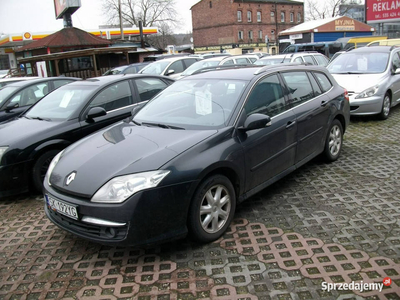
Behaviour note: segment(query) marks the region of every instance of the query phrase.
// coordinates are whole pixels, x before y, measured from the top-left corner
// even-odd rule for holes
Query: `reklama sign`
[[[366,0],[367,14],[367,23],[380,23],[387,22],[400,21],[400,0]]]

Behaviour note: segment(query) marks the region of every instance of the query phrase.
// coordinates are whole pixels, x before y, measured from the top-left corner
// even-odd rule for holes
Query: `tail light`
[[[347,89],[344,89],[344,96],[347,101],[349,101],[349,97]]]

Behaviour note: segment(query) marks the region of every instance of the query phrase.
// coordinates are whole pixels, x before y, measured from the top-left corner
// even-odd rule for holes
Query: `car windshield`
[[[269,59],[261,59],[254,62],[255,65],[273,65],[282,63],[286,62],[290,62],[290,58],[271,58]]]
[[[142,69],[140,72],[140,73],[149,74],[161,75],[164,70],[168,65],[170,63],[169,61],[161,60],[150,64]]]
[[[202,68],[210,67],[213,66],[217,66],[219,63],[219,61],[218,61],[212,60],[214,61],[200,61],[193,64],[184,71],[181,75],[183,76],[187,76],[191,75],[196,71]]]
[[[97,88],[96,86],[74,85],[66,85],[61,87],[50,93],[43,98],[26,113],[24,117],[30,118],[34,118],[56,120],[63,121],[61,120],[66,120],[80,107],[83,102],[87,101],[87,97],[93,90]]]
[[[388,65],[389,53],[377,52],[348,52],[342,54],[330,63],[327,68],[333,74],[366,74],[381,73],[385,71]]]
[[[6,86],[0,89],[0,106],[6,98],[16,90],[19,88],[15,87]]]
[[[244,88],[248,82],[240,80],[214,79],[185,79],[175,83],[166,89],[150,102],[141,110],[137,114],[134,119],[134,123],[146,125],[146,123],[161,126],[174,126],[186,129],[215,129],[225,127],[232,113]]]

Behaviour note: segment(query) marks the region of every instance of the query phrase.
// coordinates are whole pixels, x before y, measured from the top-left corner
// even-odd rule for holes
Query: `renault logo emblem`
[[[73,172],[68,176],[66,180],[66,184],[67,186],[75,179],[76,173],[75,171]]]

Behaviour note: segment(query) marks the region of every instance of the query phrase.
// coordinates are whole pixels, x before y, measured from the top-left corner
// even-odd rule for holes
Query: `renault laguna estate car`
[[[162,76],[133,74],[131,75],[123,75],[105,76],[72,83],[59,88],[46,96],[18,118],[0,124],[0,197],[16,194],[27,191],[29,187],[34,187],[41,192],[43,180],[50,162],[57,153],[74,142],[96,131],[130,116],[132,108],[150,99],[173,82],[173,80]]]
[[[400,103],[400,48],[391,46],[373,46],[355,49],[351,51],[343,53],[329,64],[328,69],[337,82],[348,90],[350,101],[350,111],[351,115],[376,115],[381,119],[388,119],[391,108]]]
[[[49,219],[58,226],[81,237],[103,244],[133,245],[148,244],[183,237],[188,234],[197,241],[208,242],[218,239],[226,230],[234,216],[236,205],[322,153],[328,161],[335,161],[341,153],[344,132],[349,124],[349,104],[346,92],[323,67],[289,65],[283,65],[212,71],[186,77],[168,87],[133,116],[131,123],[123,122],[98,132],[72,145],[56,155],[50,165],[44,181],[45,211]]]

